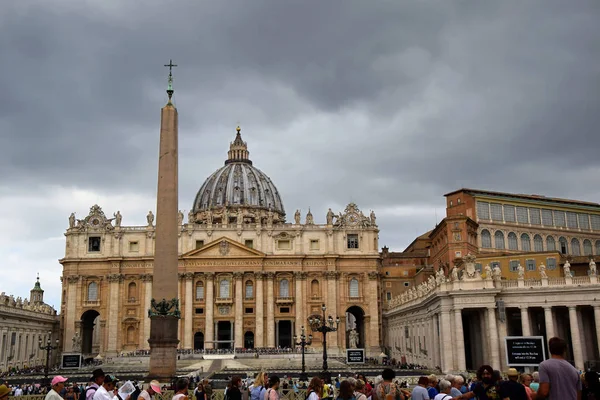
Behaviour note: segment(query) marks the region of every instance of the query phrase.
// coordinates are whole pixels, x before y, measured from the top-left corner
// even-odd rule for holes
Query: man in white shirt
[[[64,389],[64,382],[67,381],[67,378],[60,376],[56,376],[52,379],[51,384],[51,389],[47,394],[45,397],[45,400],[64,400],[60,395],[59,393]]]
[[[109,374],[104,376],[104,383],[96,391],[93,397],[93,400],[118,400],[119,398],[117,394],[116,385],[118,381],[114,375]]]
[[[150,383],[148,388],[140,392],[138,398],[146,400],[152,400],[155,393],[161,394],[161,391],[159,382],[153,379]]]

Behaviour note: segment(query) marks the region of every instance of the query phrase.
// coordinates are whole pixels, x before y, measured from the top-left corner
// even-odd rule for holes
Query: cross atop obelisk
[[[178,293],[178,184],[178,112],[171,102],[173,92],[172,83],[172,68],[176,66],[170,59],[169,68],[169,85],[167,91],[170,100],[161,110],[161,120],[158,165],[158,180],[155,237],[155,251],[152,284],[152,297],[148,317],[151,321],[149,343],[151,349],[150,353],[149,378],[159,380],[163,382],[170,382],[175,375],[176,369],[178,338],[178,326],[180,315]]]

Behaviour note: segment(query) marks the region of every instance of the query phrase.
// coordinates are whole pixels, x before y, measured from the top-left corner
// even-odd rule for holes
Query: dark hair
[[[387,368],[382,371],[382,377],[384,381],[392,381],[395,377],[395,372],[391,369]]]
[[[237,387],[241,381],[241,377],[236,375],[232,377],[231,381],[231,385]]]
[[[561,338],[557,337],[552,337],[554,338],[549,339],[548,345],[550,354],[555,355],[563,356],[565,353],[567,348],[567,344],[565,340]]]
[[[352,398],[354,395],[351,383],[347,380],[343,380],[340,385],[339,393],[338,397],[344,400],[348,400]]]
[[[419,376],[418,384],[421,385],[428,385],[429,383],[429,378],[426,376],[421,376],[420,378]]]
[[[308,386],[308,392],[313,391],[320,397],[318,398],[322,397],[323,393],[323,381],[318,376],[314,376],[311,380]]]
[[[502,376],[500,371],[498,370],[494,370],[492,376],[494,382],[497,382],[502,380]]]
[[[280,382],[280,378],[276,375],[271,375],[269,378],[269,386],[270,388],[274,386],[276,384]]]
[[[188,389],[189,384],[189,380],[186,378],[178,378],[175,385],[175,388],[177,392],[185,389]]]
[[[484,371],[488,370],[487,371],[492,375],[494,374],[494,371],[492,367],[488,365],[484,365],[480,366],[476,373],[477,379],[481,381],[483,376]]]

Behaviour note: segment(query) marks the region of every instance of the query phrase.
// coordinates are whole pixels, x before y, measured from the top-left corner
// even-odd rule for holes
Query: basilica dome
[[[238,219],[252,223],[260,222],[268,223],[285,221],[285,214],[284,207],[277,189],[269,177],[260,170],[252,165],[246,143],[241,139],[241,130],[238,126],[235,140],[230,144],[230,148],[225,165],[210,175],[203,184],[197,194],[194,202],[192,211],[194,222],[199,223],[237,223]]]

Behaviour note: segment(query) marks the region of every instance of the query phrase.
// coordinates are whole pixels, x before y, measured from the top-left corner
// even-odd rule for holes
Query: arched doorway
[[[91,354],[95,352],[93,350],[94,346],[94,337],[98,338],[100,336],[94,334],[96,329],[95,330],[96,321],[100,314],[95,310],[88,310],[82,314],[81,319],[81,343],[82,347],[81,350],[83,354]]]
[[[355,329],[358,334],[358,348],[365,348],[365,333],[364,312],[362,308],[358,306],[351,306],[346,311],[346,330],[345,334],[346,344],[346,348],[350,347],[349,346],[349,335],[352,329]]]
[[[204,334],[201,332],[196,332],[194,335],[194,350],[200,350],[204,349]]]
[[[244,348],[249,349],[253,349],[254,347],[254,333],[249,331],[244,334]]]

